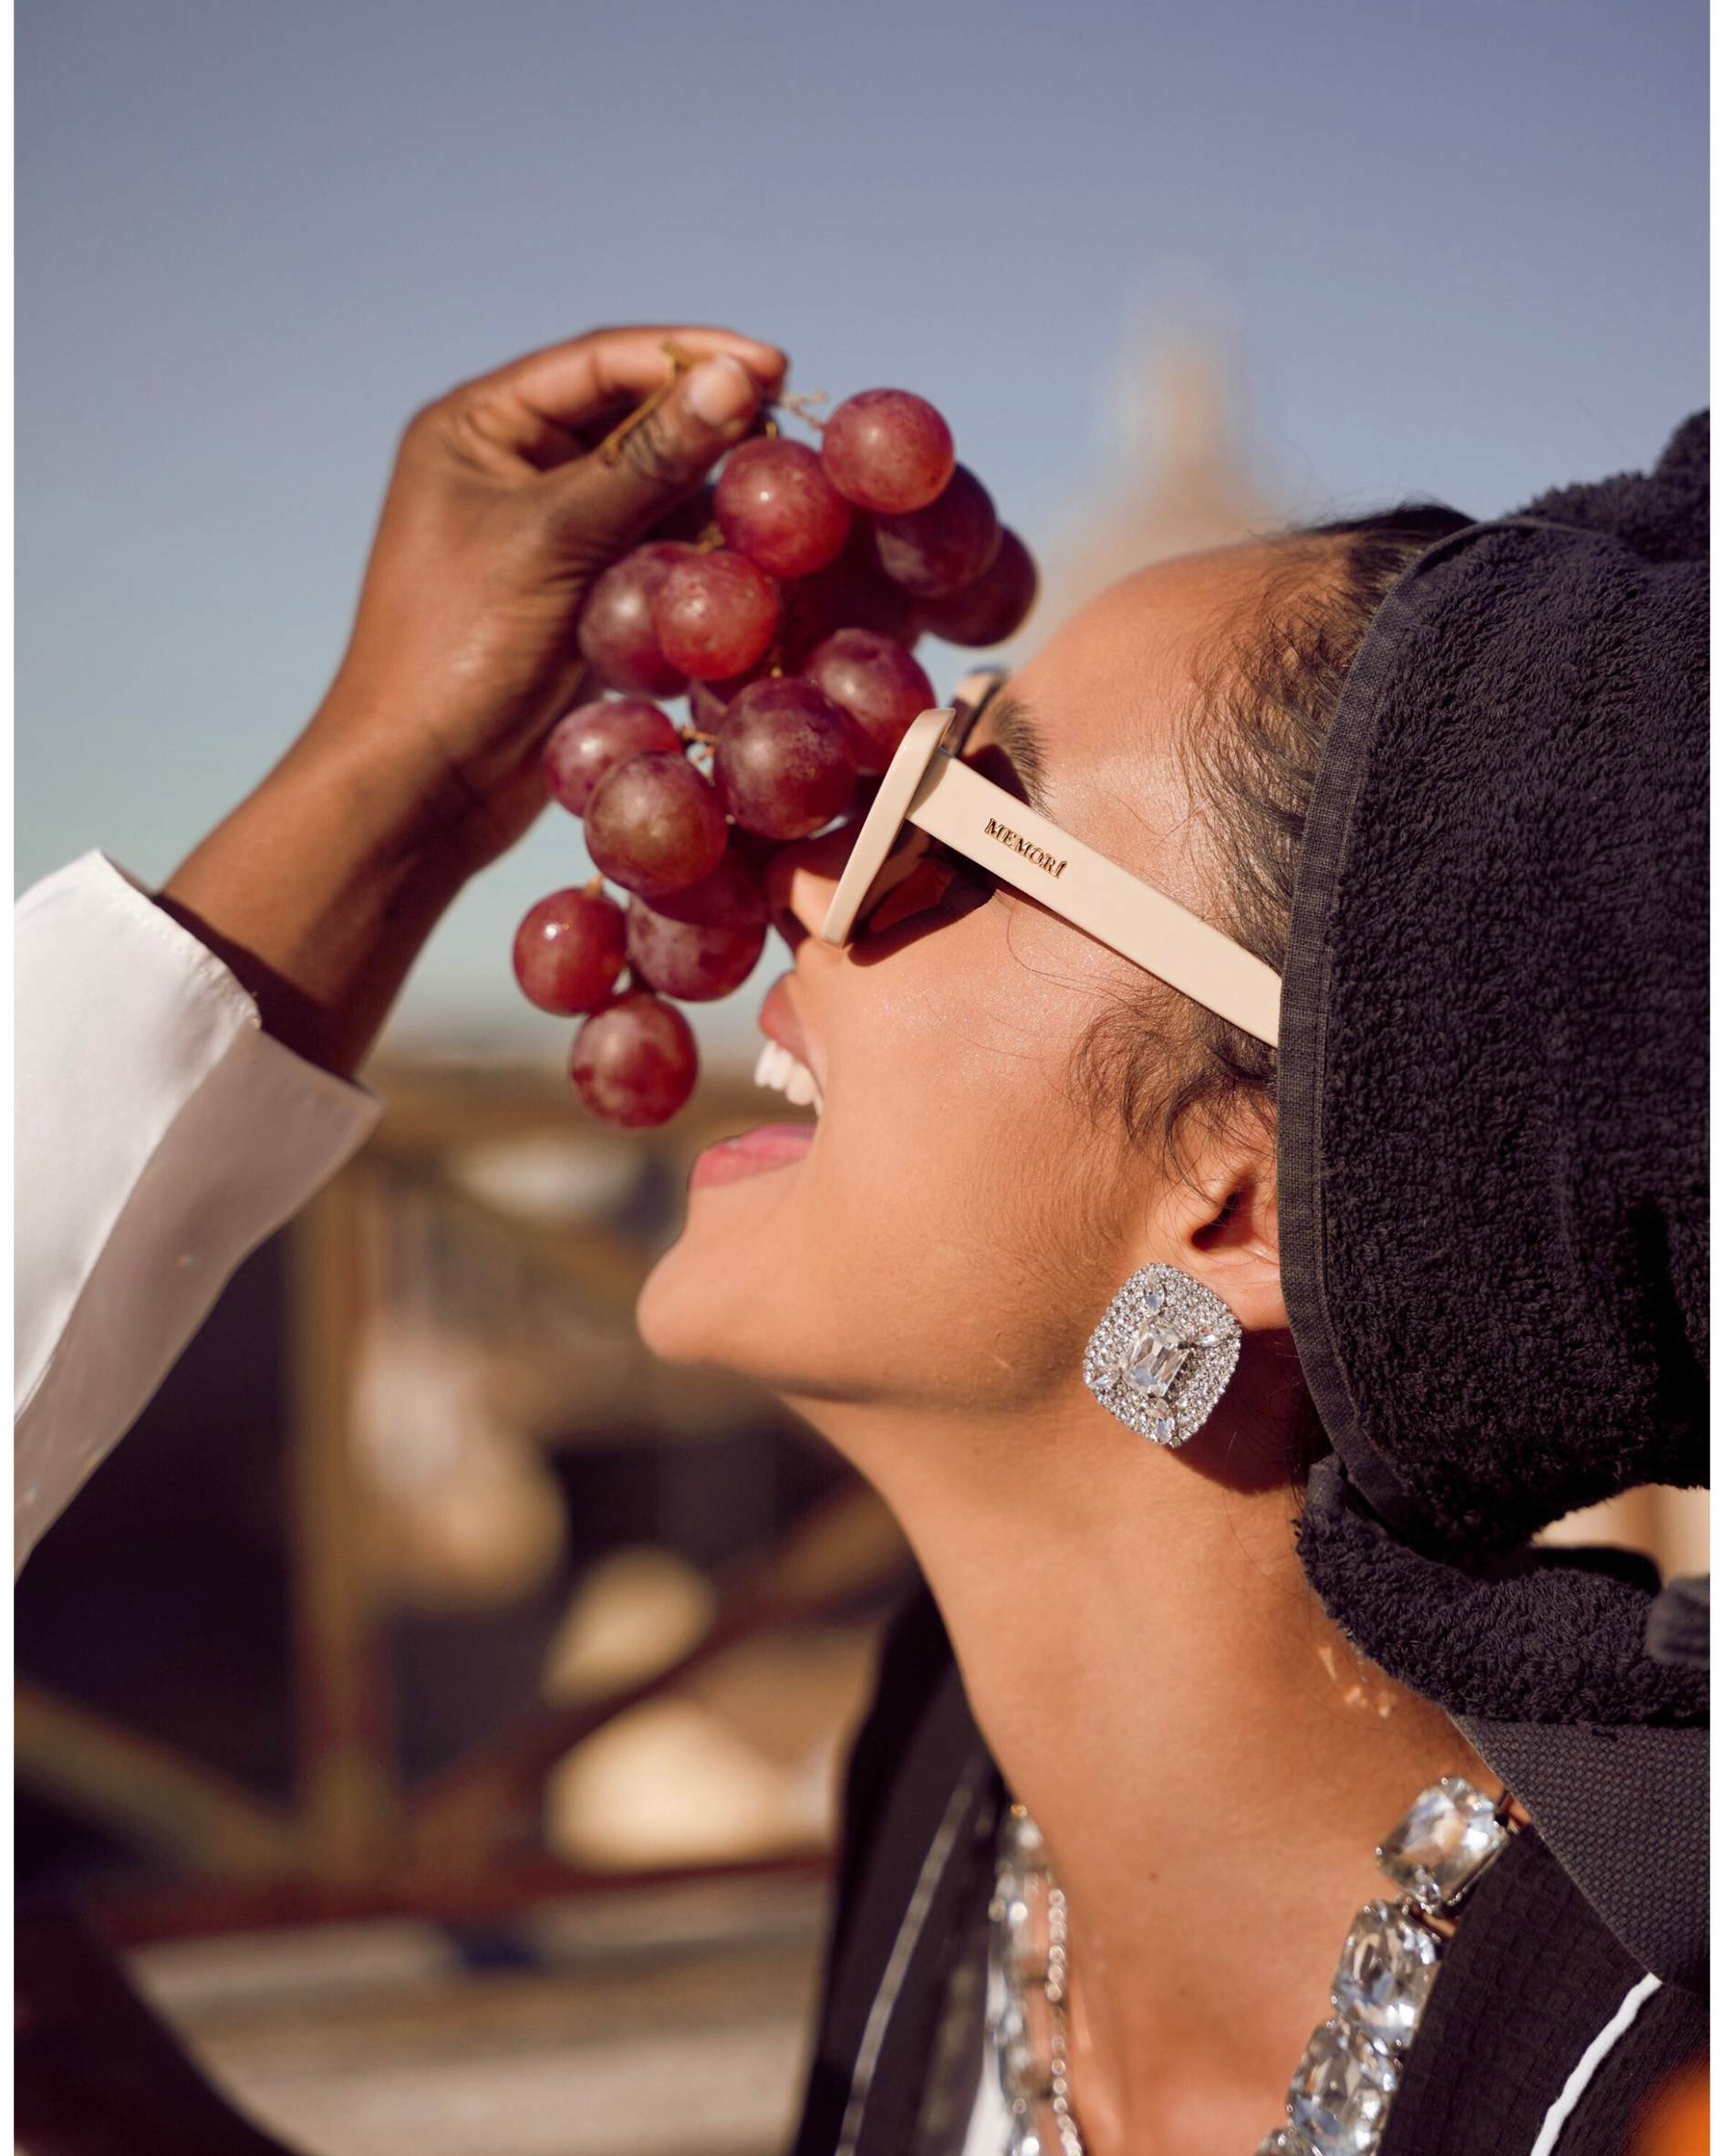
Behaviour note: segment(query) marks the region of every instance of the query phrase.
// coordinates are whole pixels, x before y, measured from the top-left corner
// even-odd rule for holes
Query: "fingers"
[[[573,557],[583,563],[608,560],[699,481],[720,455],[749,432],[763,401],[763,387],[752,370],[732,352],[722,351],[701,359],[680,380],[666,400],[608,449],[602,448],[552,474],[544,482],[551,512]]]
[[[524,357],[453,392],[450,401],[465,405],[472,423],[499,447],[509,449],[536,464],[547,464],[578,453],[575,429],[632,405],[664,385],[670,368],[667,342],[699,360],[728,354],[757,386],[757,399],[774,395],[782,384],[789,361],[779,349],[719,328],[644,326],[600,330]]]

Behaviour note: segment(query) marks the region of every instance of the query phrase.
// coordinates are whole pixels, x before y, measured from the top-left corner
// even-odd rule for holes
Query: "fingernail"
[[[739,360],[729,355],[719,355],[702,361],[690,372],[685,394],[688,407],[704,425],[716,429],[754,411],[761,394],[753,378]]]

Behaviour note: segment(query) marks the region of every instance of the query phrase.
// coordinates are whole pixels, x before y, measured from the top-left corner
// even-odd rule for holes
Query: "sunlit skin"
[[[826,1110],[811,1148],[794,1127],[758,1144],[741,1180],[698,1173],[685,1234],[648,1283],[641,1324],[661,1354],[743,1370],[777,1389],[854,1459],[896,1507],[946,1614],[978,1719],[1009,1781],[1046,1828],[1072,1908],[1074,2091],[1091,2156],[1201,2156],[1256,2147],[1316,2020],[1346,1922],[1378,1884],[1370,1850],[1415,1791],[1438,1771],[1479,1769],[1441,1718],[1360,1665],[1311,1599],[1292,1548],[1286,1455],[1299,1396],[1278,1284],[1272,1139],[1251,1121],[1186,1148],[1183,1179],[1086,1099],[1074,1070],[1096,1014],[1144,991],[1146,978],[1026,900],[954,888],[940,910],[839,953],[815,940],[843,848],[828,839],[782,855],[774,894],[796,957],[763,1020],[819,1080]],[[785,374],[784,353],[732,330],[680,326],[672,341],[703,359],[613,461],[594,447],[627,406],[664,380],[664,327],[597,330],[509,364],[429,405],[405,432],[349,649],[318,714],[278,766],[176,870],[161,901],[228,962],[279,1040],[338,1073],[358,1064],[421,942],[466,877],[513,842],[545,801],[539,750],[557,715],[587,693],[570,628],[588,583],[748,430]],[[1204,912],[1213,870],[1204,821],[1187,797],[1177,744],[1219,632],[1258,604],[1267,554],[1247,548],[1158,568],[1114,589],[1054,640],[1014,685],[1041,742],[1041,807],[1065,828]],[[1240,1370],[1200,1438],[1170,1455],[1126,1432],[1081,1386],[1083,1344],[1118,1285],[1151,1259],[1174,1262],[1220,1292],[1248,1331]],[[1002,780],[1000,732],[984,727],[972,749]]]
[[[658,1353],[746,1372],[788,1399],[876,1484],[904,1525],[949,1625],[975,1715],[1009,1784],[1045,1829],[1071,1910],[1074,2102],[1091,2156],[1203,2156],[1255,2143],[1280,2117],[1287,2079],[1315,2023],[1353,1911],[1382,1887],[1372,1849],[1423,1783],[1444,1771],[1486,1775],[1443,1717],[1359,1662],[1308,1591],[1293,1547],[1288,1467],[1302,1394],[1279,1283],[1272,1132],[1248,1116],[1220,1132],[1186,1132],[1182,1174],[1089,1099],[1076,1075],[1085,1033],[1108,1005],[1144,994],[1146,977],[1050,912],[1005,891],[966,893],[842,953],[816,937],[846,847],[833,837],[781,855],[774,892],[795,956],[762,1023],[812,1068],[825,1108],[808,1150],[735,1181],[696,1177],[684,1234],[647,1283],[640,1327]],[[1116,586],[1054,637],[1011,685],[1041,749],[1036,804],[1059,825],[1200,912],[1214,913],[1210,828],[1187,789],[1179,743],[1220,637],[1260,600],[1271,552],[1246,547],[1162,565]],[[1145,1443],[1099,1407],[1081,1383],[1084,1344],[1116,1287],[1148,1262],[1173,1263],[1219,1293],[1246,1330],[1240,1370],[1200,1438],[1177,1453]],[[968,751],[1007,778],[991,707]]]

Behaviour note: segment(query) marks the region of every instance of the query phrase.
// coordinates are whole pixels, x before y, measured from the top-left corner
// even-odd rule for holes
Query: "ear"
[[[1179,1166],[1162,1193],[1154,1225],[1158,1257],[1198,1278],[1229,1306],[1246,1332],[1286,1329],[1288,1321],[1280,1276],[1275,1140],[1272,1120],[1247,1110],[1213,1128],[1190,1127],[1180,1138]]]

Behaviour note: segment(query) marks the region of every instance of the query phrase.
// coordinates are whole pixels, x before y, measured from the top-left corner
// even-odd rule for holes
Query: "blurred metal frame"
[[[675,1663],[640,1682],[574,1704],[530,1708],[410,1793],[399,1776],[385,1636],[387,1614],[365,1552],[367,1503],[354,1451],[353,1406],[361,1325],[376,1293],[374,1240],[384,1178],[407,1173],[462,1215],[506,1229],[535,1263],[615,1317],[628,1314],[650,1259],[641,1247],[598,1224],[524,1220],[459,1187],[441,1164],[454,1148],[478,1139],[577,1131],[582,1125],[560,1082],[525,1088],[400,1072],[385,1082],[390,1104],[371,1142],[300,1214],[292,1231],[291,1534],[297,1785],[291,1806],[275,1805],[187,1755],[26,1680],[16,1684],[16,1768],[26,1785],[181,1877],[184,1884],[98,1895],[97,1909],[113,1936],[140,1938],[171,1930],[402,1908],[446,1911],[506,1906],[516,1899],[621,1881],[578,1872],[535,1849],[544,1776],[573,1745],[744,1639],[780,1628],[806,1625],[876,1598],[906,1570],[909,1553],[884,1505],[858,1482],[816,1508],[764,1554],[718,1578],[718,1614],[706,1634]],[[684,1155],[756,1111],[752,1091],[722,1083],[703,1088],[671,1142]]]

